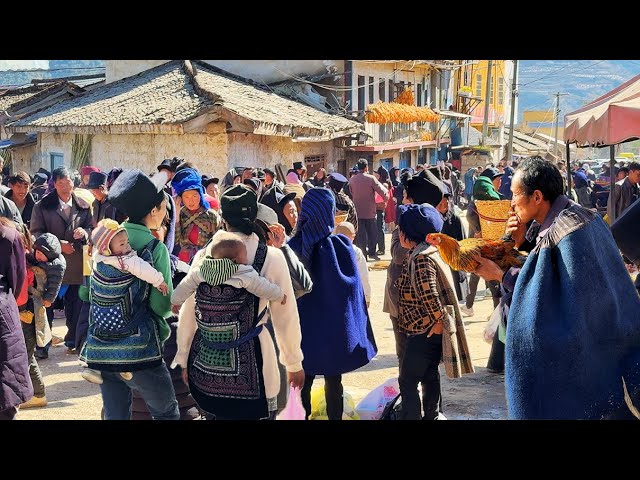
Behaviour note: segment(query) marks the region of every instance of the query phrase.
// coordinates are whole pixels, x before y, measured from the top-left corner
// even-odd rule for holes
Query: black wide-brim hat
[[[131,221],[138,221],[145,217],[155,207],[165,198],[163,189],[156,187],[151,178],[139,169],[129,169],[123,171],[113,183],[108,194],[108,199],[113,206],[128,216]]]
[[[623,213],[611,226],[611,232],[622,254],[635,264],[640,266],[640,200],[637,200],[629,207]]]

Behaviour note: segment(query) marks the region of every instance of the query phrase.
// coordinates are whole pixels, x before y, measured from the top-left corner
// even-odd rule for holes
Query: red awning
[[[640,138],[640,74],[615,89],[600,97],[578,110],[565,115],[564,141],[568,143],[575,143],[580,147],[613,145]]]

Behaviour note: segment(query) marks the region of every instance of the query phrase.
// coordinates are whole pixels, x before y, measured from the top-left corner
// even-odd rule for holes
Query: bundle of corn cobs
[[[396,98],[393,102],[396,103],[408,105],[415,105],[415,99],[412,90],[408,88],[407,88],[401,92]]]
[[[390,103],[382,102],[377,102],[369,106],[365,118],[367,122],[379,124],[394,123],[411,123],[419,121],[430,122],[434,122],[439,120],[439,115],[435,114],[429,107],[418,107],[414,105],[408,105],[394,102]]]

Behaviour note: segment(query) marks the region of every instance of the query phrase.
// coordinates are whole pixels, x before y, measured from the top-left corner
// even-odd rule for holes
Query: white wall
[[[164,134],[150,134],[94,135],[92,142],[90,164],[107,171],[114,167],[129,168],[138,168],[148,173],[156,172],[156,167],[163,159],[177,156],[193,162],[203,174],[222,173],[226,171],[227,159],[227,137],[225,123],[215,123],[208,126],[208,133],[178,135]],[[74,134],[43,134],[40,149],[41,165],[50,170],[49,153],[64,153],[64,162],[68,167],[71,162],[71,145]]]
[[[205,62],[243,77],[267,83],[277,82],[291,79],[291,75],[308,75],[326,73],[328,68],[336,68],[341,74],[344,70],[344,60],[329,60],[203,60]],[[106,84],[126,77],[131,76],[153,67],[166,63],[169,60],[105,60],[106,70]]]
[[[334,141],[320,142],[292,142],[290,138],[237,133],[230,133],[229,138],[229,151],[228,155],[229,167],[238,166],[260,166],[273,168],[278,162],[291,167],[295,161],[304,161],[304,156],[325,155],[327,171],[334,171],[337,167],[337,163],[342,153],[342,149],[334,147]]]
[[[333,170],[337,168],[337,162],[341,157],[342,149],[335,147],[334,141],[320,142],[292,142],[291,138],[238,133],[226,134],[226,124],[219,122],[208,124],[206,133],[178,135],[174,134],[128,134],[94,135],[92,142],[90,164],[107,171],[114,167],[129,168],[138,168],[148,173],[155,172],[157,166],[163,159],[178,156],[194,163],[201,173],[222,177],[232,166],[254,166],[273,167],[278,163],[291,166],[296,161],[303,161],[305,156],[325,155],[327,168]],[[50,170],[50,153],[63,153],[65,165],[69,166],[71,162],[71,146],[74,134],[42,134],[38,147],[39,153],[29,173],[33,173],[41,166]]]

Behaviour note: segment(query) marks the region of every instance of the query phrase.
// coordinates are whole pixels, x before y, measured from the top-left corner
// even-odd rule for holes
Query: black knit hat
[[[403,178],[403,183],[406,189],[407,197],[411,198],[415,204],[419,204],[428,203],[435,207],[442,201],[445,189],[441,181],[435,177],[432,173],[425,169],[417,174],[407,178]]]
[[[138,221],[145,217],[155,207],[165,198],[164,193],[162,188],[158,189],[149,176],[137,168],[136,169],[124,170],[113,183],[108,194],[108,199],[113,206],[129,217],[131,221]]]
[[[220,199],[222,218],[231,226],[238,229],[242,232],[248,234],[252,230],[251,226],[255,220],[257,215],[258,209],[257,195],[251,188],[243,184],[237,184],[225,190]]]

